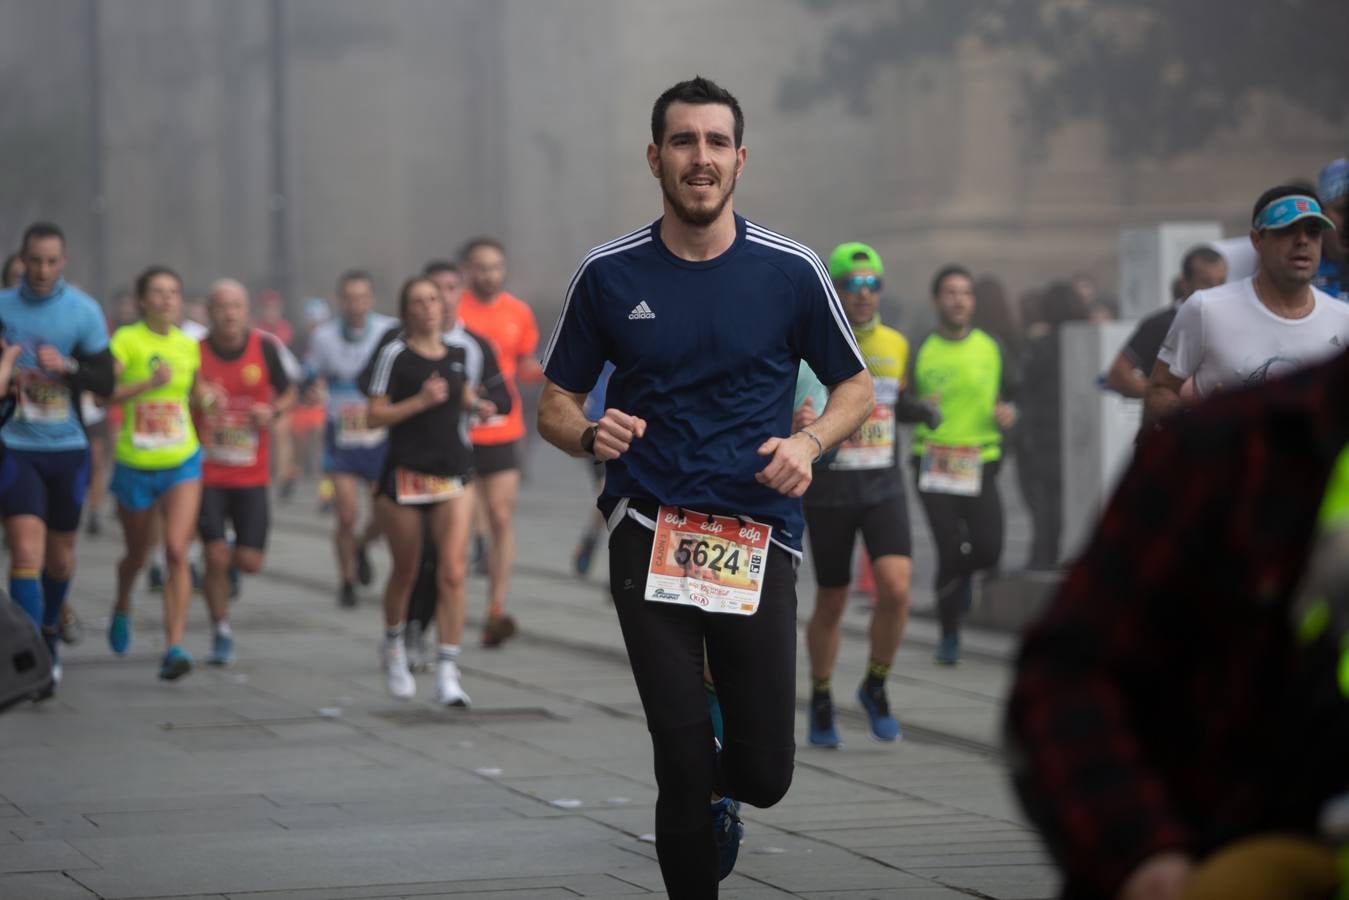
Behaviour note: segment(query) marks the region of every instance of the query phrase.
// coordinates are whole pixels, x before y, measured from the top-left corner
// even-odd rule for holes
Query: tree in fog
[[[1235,4],[1227,0],[893,0],[799,0],[824,18],[839,19],[817,55],[779,83],[779,104],[784,110],[802,109],[823,100],[840,97],[859,115],[885,100],[876,96],[875,82],[884,68],[953,55],[961,42],[973,39],[988,47],[1027,51],[1032,59],[1020,74],[1024,101],[1018,117],[1031,150],[1042,149],[1044,138],[1073,121],[1096,118],[1105,126],[1110,154],[1120,161],[1169,157],[1201,146],[1215,131],[1241,123],[1258,97],[1270,95],[1301,106],[1330,123],[1349,122],[1349,4],[1341,0],[1270,0],[1255,4]]]

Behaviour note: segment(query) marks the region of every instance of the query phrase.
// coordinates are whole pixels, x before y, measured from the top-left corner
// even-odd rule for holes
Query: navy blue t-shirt
[[[737,216],[734,245],[713,260],[691,262],[673,255],[660,240],[660,221],[591,250],[576,272],[543,360],[547,377],[564,390],[582,394],[591,390],[607,360],[616,366],[608,385],[607,405],[646,420],[647,432],[623,455],[608,464],[599,507],[608,516],[621,498],[642,499],[712,513],[745,515],[773,526],[776,540],[799,552],[803,527],[801,503],[756,482],[754,476],[772,459],[756,453],[767,438],[789,436],[799,360],[804,359],[826,385],[834,385],[862,371],[865,366],[825,266],[812,250]]]

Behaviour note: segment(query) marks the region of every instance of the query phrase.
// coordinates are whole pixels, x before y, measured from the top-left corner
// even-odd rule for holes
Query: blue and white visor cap
[[[1319,203],[1315,198],[1304,195],[1290,195],[1272,201],[1261,210],[1252,226],[1258,230],[1276,230],[1286,228],[1303,219],[1312,218],[1319,220],[1325,228],[1333,230],[1335,225],[1325,216]]]

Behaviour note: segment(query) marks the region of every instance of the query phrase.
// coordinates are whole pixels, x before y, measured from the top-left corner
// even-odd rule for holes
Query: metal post
[[[89,116],[89,153],[91,248],[91,275],[88,286],[91,295],[106,302],[108,260],[107,255],[107,208],[104,179],[104,131],[102,71],[99,0],[86,0],[86,30],[90,103]]]
[[[271,136],[270,245],[271,249],[270,272],[271,285],[280,292],[287,309],[293,317],[297,312],[298,298],[292,296],[292,264],[290,234],[288,229],[287,160],[286,126],[287,118],[287,71],[284,0],[270,0],[269,75],[271,94]]]

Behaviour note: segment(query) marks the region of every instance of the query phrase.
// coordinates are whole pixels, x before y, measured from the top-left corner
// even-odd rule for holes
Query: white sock
[[[405,626],[401,624],[395,627],[385,629],[385,639],[386,647],[390,649],[401,648]]]
[[[439,662],[457,662],[460,650],[460,645],[440,644],[438,650],[437,658]]]
[[[229,621],[226,619],[215,623],[215,633],[222,637],[230,637],[232,634],[231,627]]]

